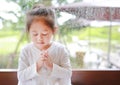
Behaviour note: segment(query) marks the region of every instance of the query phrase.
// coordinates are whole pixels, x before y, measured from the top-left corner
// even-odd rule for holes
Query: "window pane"
[[[64,44],[69,52],[70,56],[71,64],[73,69],[119,69],[120,67],[120,38],[119,40],[120,32],[120,22],[119,24],[120,16],[120,9],[119,5],[115,2],[112,3],[116,3],[116,5],[110,4],[113,2],[110,1],[105,4],[102,4],[106,2],[101,2],[101,4],[98,4],[98,2],[89,2],[83,3],[82,0],[72,0],[74,1],[66,0],[62,0],[57,2],[57,0],[27,0],[26,1],[22,0],[3,0],[5,1],[0,1],[1,6],[2,6],[0,10],[0,58],[0,69],[6,69],[8,68],[13,69],[17,69],[18,63],[19,53],[21,48],[30,41],[24,30],[25,28],[25,14],[27,10],[31,9],[34,3],[39,2],[51,7],[54,9],[56,14],[57,20],[56,20],[59,26],[58,34],[55,35],[55,40],[60,42]],[[8,7],[9,4],[9,9]]]

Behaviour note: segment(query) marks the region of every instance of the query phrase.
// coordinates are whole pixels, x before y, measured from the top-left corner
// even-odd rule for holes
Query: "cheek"
[[[30,39],[33,41],[36,41],[37,39],[37,37],[30,35]]]
[[[46,39],[48,41],[50,41],[52,39],[53,35],[49,35]]]

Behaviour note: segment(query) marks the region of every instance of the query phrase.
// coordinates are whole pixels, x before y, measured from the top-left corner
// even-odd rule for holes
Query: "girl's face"
[[[53,33],[52,28],[51,28],[41,21],[40,20],[38,21],[33,21],[30,27],[30,32],[29,30],[30,37],[32,41],[37,48],[41,50],[46,50],[50,45],[53,37]]]

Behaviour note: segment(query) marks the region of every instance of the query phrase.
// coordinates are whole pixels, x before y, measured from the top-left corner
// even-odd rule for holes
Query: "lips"
[[[37,44],[44,44],[44,42],[37,42]]]

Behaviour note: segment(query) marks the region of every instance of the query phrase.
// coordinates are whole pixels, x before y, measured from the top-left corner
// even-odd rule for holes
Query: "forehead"
[[[45,22],[44,19],[40,19],[42,18],[33,20],[32,24],[31,25],[30,30],[34,31],[38,30],[43,31],[52,31],[52,27],[51,29]]]

